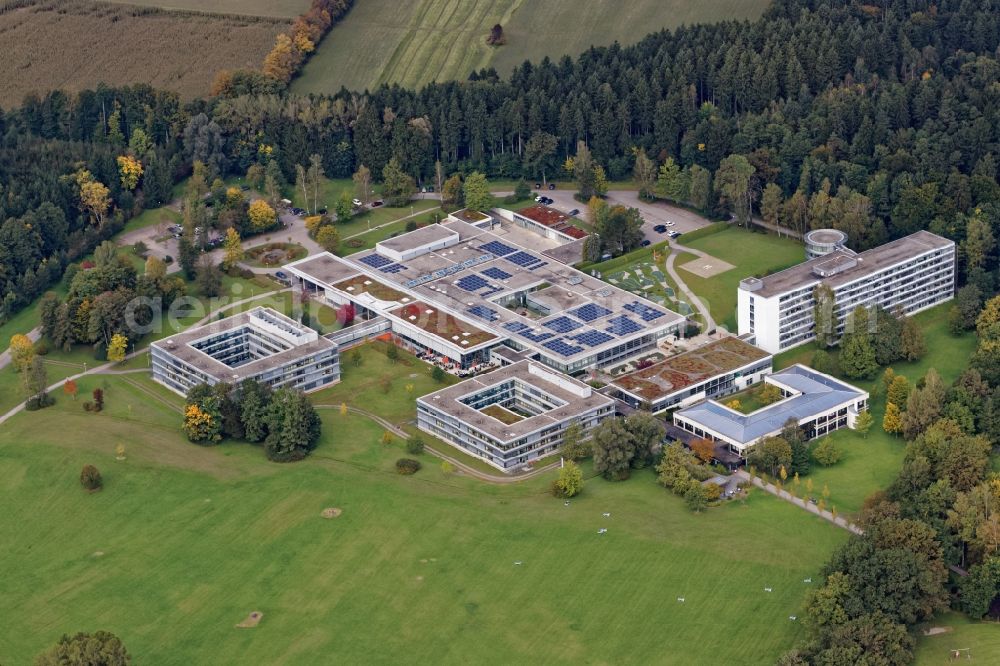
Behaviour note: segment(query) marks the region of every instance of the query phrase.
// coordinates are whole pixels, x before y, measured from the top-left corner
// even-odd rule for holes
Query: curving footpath
[[[822,510],[817,506],[801,498],[794,497],[785,490],[781,490],[772,484],[766,483],[759,477],[752,477],[744,470],[738,470],[735,475],[745,481],[750,481],[756,486],[782,499],[791,503],[857,535],[863,534],[863,529],[848,521],[843,516],[834,516],[830,511]]]
[[[709,309],[704,303],[687,285],[674,267],[675,259],[680,252],[687,252],[702,258],[710,256],[699,250],[678,244],[670,243],[670,252],[665,261],[665,266],[668,273],[675,282],[686,298],[688,303],[692,304],[704,318],[706,333],[716,329],[716,323],[712,317]]]

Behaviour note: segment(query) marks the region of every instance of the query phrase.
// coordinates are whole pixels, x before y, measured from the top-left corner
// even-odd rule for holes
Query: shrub
[[[103,390],[99,388],[95,388],[92,394],[93,400],[93,411],[98,412],[103,411],[104,399],[104,394]]]
[[[88,464],[82,468],[80,476],[80,483],[87,491],[96,491],[101,489],[103,485],[103,481],[100,473],[95,466]]]
[[[28,411],[35,411],[54,405],[56,401],[47,393],[42,393],[28,399],[25,404],[25,409]]]
[[[82,405],[83,409],[88,412],[92,411],[93,409],[93,404],[89,401],[85,401]]]
[[[164,258],[164,263],[168,264],[172,264],[174,261],[173,257],[170,255],[166,255]]]
[[[148,254],[149,250],[147,245],[142,241],[137,241],[133,246],[133,250],[134,254],[140,257],[144,257]]]
[[[406,450],[410,455],[418,455],[424,452],[424,443],[422,439],[419,435],[413,435],[406,441]]]
[[[34,344],[33,348],[36,355],[40,356],[44,356],[48,354],[50,350],[47,342],[43,339]]]
[[[131,657],[119,638],[110,632],[98,630],[92,634],[78,633],[74,636],[63,635],[57,644],[37,657],[34,663],[38,666],[47,666],[67,664],[96,664],[120,666],[126,666],[131,663]]]
[[[408,232],[415,231],[417,228],[417,222],[414,220],[408,220],[405,225],[405,231]]]
[[[421,463],[416,460],[408,458],[401,458],[396,461],[395,465],[397,473],[404,475],[411,475],[416,473],[421,467]]]
[[[353,238],[346,241],[346,245],[351,248],[360,248],[364,246],[364,241],[359,238]]]
[[[842,453],[839,448],[833,440],[829,438],[824,438],[821,442],[816,445],[813,451],[813,458],[822,465],[827,466],[835,464],[841,459]]]

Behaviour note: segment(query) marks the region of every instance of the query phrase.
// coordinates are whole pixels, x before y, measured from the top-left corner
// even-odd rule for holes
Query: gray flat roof
[[[686,319],[682,315],[521,246],[503,235],[454,220],[435,225],[447,232],[459,234],[459,243],[397,263],[371,249],[340,258],[327,254],[325,261],[313,263],[314,257],[288,265],[289,270],[328,287],[345,278],[361,273],[389,285],[414,299],[433,304],[456,317],[502,338],[511,338],[561,362],[571,362],[594,355],[635,338],[666,330]],[[495,302],[515,293],[545,286],[534,293],[562,309],[544,317],[534,317],[500,305]],[[402,247],[423,245],[411,232],[392,239]],[[343,268],[333,269],[330,262],[343,264]]]
[[[675,414],[744,445],[781,430],[789,418],[800,422],[838,406],[867,396],[866,392],[851,385],[802,365],[795,365],[766,377],[765,382],[776,381],[800,393],[748,414],[742,414],[728,408],[715,400],[706,400],[679,411]]]
[[[151,346],[162,350],[218,380],[234,383],[295,361],[338,346],[321,335],[317,340],[302,344],[236,367],[232,367],[221,362],[190,344],[201,339],[243,327],[252,325],[249,311],[188,330],[154,342]],[[299,323],[270,308],[259,308],[267,313],[297,327],[302,327]]]
[[[511,365],[466,380],[454,385],[420,397],[418,401],[454,417],[502,442],[515,440],[524,435],[560,422],[577,417],[604,405],[613,405],[615,401],[599,393],[584,383],[561,374],[534,361],[523,360]],[[557,398],[566,404],[549,411],[508,425],[462,402],[462,397],[514,380],[519,381]],[[557,378],[559,382],[587,390],[589,396],[583,397],[553,381],[546,381],[545,375]],[[543,372],[542,376],[531,371],[532,366]]]
[[[440,224],[430,224],[413,231],[378,242],[378,246],[399,252],[412,248],[422,246],[447,239],[455,235],[453,231],[448,230]]]
[[[762,278],[751,278],[743,281],[740,287],[762,297],[769,297],[785,293],[805,286],[822,282],[833,288],[854,281],[928,251],[954,246],[954,242],[922,229],[915,233],[860,253],[854,253],[848,250],[838,250],[830,254],[810,260],[787,269]],[[850,258],[857,261],[855,266],[825,278],[819,278],[813,273],[813,269],[833,261],[847,262]],[[760,288],[750,288],[749,285],[756,286]]]

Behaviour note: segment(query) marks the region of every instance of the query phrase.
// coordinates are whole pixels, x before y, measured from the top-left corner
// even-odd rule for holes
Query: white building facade
[[[850,312],[859,306],[870,308],[880,306],[891,312],[897,311],[910,315],[951,299],[955,289],[955,243],[927,231],[922,231],[861,253],[840,249],[764,278],[747,278],[741,282],[738,291],[738,333],[751,339],[759,347],[771,353],[778,353],[815,339],[814,293],[817,286],[825,285],[832,290],[834,297],[833,309],[838,325],[835,337],[840,337]]]

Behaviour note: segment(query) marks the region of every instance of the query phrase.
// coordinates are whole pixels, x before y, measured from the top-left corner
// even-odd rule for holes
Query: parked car
[[[667,221],[665,224],[665,226],[670,227],[675,226],[675,222],[673,221]]]
[[[539,195],[535,197],[534,200],[536,203],[542,203],[545,198],[541,195]]]
[[[640,244],[641,247],[646,247],[650,245],[651,243],[651,241],[647,239],[644,239]]]
[[[360,199],[356,198],[355,197],[352,201],[352,205],[355,207],[359,207],[359,208],[363,205]]]
[[[541,183],[536,182],[534,185],[534,189],[538,190],[542,187]]]
[[[373,207],[378,207],[383,205],[385,203],[381,200],[376,200],[371,203],[372,208]]]
[[[293,208],[292,211],[294,215],[301,216],[303,215],[307,212],[303,209],[299,208]]]
[[[556,189],[556,185],[553,183],[549,183],[548,185],[548,189],[550,190],[554,190]]]
[[[554,202],[552,198],[546,197],[542,196],[544,197],[541,197],[541,203],[545,205],[550,205]]]
[[[662,224],[654,226],[654,230],[658,233],[664,233],[667,231],[667,227],[665,225]]]
[[[674,239],[680,236],[681,235],[679,232],[675,231],[671,231],[667,234],[669,238]]]
[[[568,214],[570,217],[576,216],[580,214],[580,210],[575,208],[571,210],[570,210]]]

